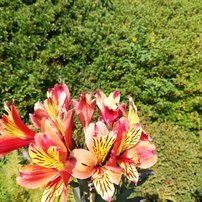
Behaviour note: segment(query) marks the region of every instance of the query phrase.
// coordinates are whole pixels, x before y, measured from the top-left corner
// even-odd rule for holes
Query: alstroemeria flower
[[[154,165],[157,160],[157,156],[155,152],[155,146],[151,143],[151,139],[142,128],[139,122],[139,118],[137,114],[137,110],[131,97],[129,97],[130,106],[129,107],[129,111],[127,115],[125,111],[123,113],[125,117],[122,117],[114,126],[114,131],[117,131],[117,138],[115,142],[114,147],[112,151],[112,156],[113,162],[117,161],[124,171],[127,177],[137,185],[139,175],[136,167],[144,168],[148,168]]]
[[[143,140],[147,141],[151,141],[151,139],[148,134],[144,131],[140,124],[140,121],[137,113],[137,109],[132,98],[133,97],[129,97],[129,108],[128,113],[126,113],[126,109],[122,110],[124,117],[123,117],[116,122],[113,127],[114,127],[114,132],[116,129],[118,136],[117,134],[117,139],[116,144],[118,144],[117,151],[116,151],[118,155],[123,152],[135,146],[138,142]]]
[[[139,175],[137,170],[136,167],[143,168],[141,169],[146,169],[152,167],[157,161],[157,157],[155,147],[151,142],[147,141],[139,141],[139,143],[134,146],[134,147],[127,150],[121,154],[118,158],[117,156],[117,161],[122,168],[124,169],[125,173],[129,180],[133,181],[136,185],[137,184]]]
[[[53,89],[48,89],[47,94],[47,98],[43,103],[39,101],[35,104],[34,109],[34,113],[30,114],[30,118],[35,127],[40,129],[41,127],[41,120],[44,118],[50,118],[55,124],[58,129],[58,130],[62,132],[62,121],[66,116],[68,112],[70,103],[70,95],[68,87],[64,84],[56,84]]]
[[[80,96],[80,100],[78,101],[74,99],[72,100],[72,104],[75,110],[77,115],[78,115],[79,119],[81,122],[84,129],[88,127],[88,126],[92,120],[93,115],[95,106],[95,99],[92,99],[92,94],[88,94],[82,93]]]
[[[110,124],[123,113],[122,112],[120,109],[119,105],[123,107],[121,108],[124,108],[125,104],[119,104],[120,98],[120,93],[117,91],[112,92],[107,98],[106,95],[100,91],[99,90],[96,94],[96,103],[99,109],[99,112],[102,119],[108,124]]]
[[[53,131],[52,133],[37,133],[35,136],[35,142],[29,146],[29,154],[33,164],[25,166],[20,169],[20,173],[17,178],[17,182],[22,186],[28,188],[33,189],[41,187],[45,187],[45,190],[41,202],[52,202],[56,196],[62,195],[61,200],[62,202],[66,202],[66,191],[68,183],[70,176],[70,171],[65,170],[64,167],[67,157],[67,150],[64,144]]]
[[[34,138],[35,132],[33,131],[24,124],[19,115],[14,104],[14,102],[12,103],[10,109],[7,101],[5,104],[5,109],[8,114],[3,114],[2,118],[0,121],[0,157],[5,155],[10,152],[16,149],[29,145],[29,143],[33,142]]]
[[[107,126],[102,122],[100,121],[95,124],[93,122],[89,125],[85,132],[86,143],[88,150],[80,149],[73,150],[69,157],[75,159],[74,167],[72,171],[72,175],[80,179],[85,179],[91,177],[91,180],[96,190],[101,196],[105,201],[111,201],[115,188],[114,189],[114,183],[118,185],[121,178],[122,173],[122,169],[115,166],[110,166],[104,163],[108,160],[107,157],[114,143],[116,136],[112,131],[108,131]]]

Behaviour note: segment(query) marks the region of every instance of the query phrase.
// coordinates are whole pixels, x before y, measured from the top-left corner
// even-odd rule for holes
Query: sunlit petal
[[[123,160],[124,161],[125,159],[128,163],[129,161],[132,162],[137,166],[138,166],[140,165],[139,156],[138,157],[136,146],[133,147],[123,152],[122,154],[119,158]]]
[[[34,108],[34,112],[33,114],[29,114],[30,118],[30,119],[35,127],[39,129],[41,128],[41,120],[44,118],[48,118],[49,116],[42,102],[38,101],[39,102],[35,103]]]
[[[117,108],[117,104],[119,103],[120,99],[120,93],[117,91],[115,91],[111,93],[110,94],[109,96],[105,98],[104,103],[105,105],[109,107],[109,109],[116,110]]]
[[[132,97],[129,96],[129,101],[130,105],[129,107],[128,118],[131,126],[132,125],[140,122],[139,119],[138,115],[137,114],[137,109],[132,98]]]
[[[157,161],[158,157],[157,158],[156,152],[155,145],[148,141],[140,141],[136,147],[135,146],[137,156],[138,156],[140,163],[141,164],[137,166],[141,168],[144,169],[149,168],[153,166]]]
[[[73,110],[69,110],[67,113],[67,114],[62,123],[64,125],[62,126],[64,130],[64,138],[66,146],[70,152],[71,148],[72,150],[73,144],[72,139],[72,135],[73,119],[74,112]]]
[[[103,122],[100,121],[95,124],[93,123],[92,122],[86,130],[85,134],[86,144],[89,150],[95,155],[98,160],[99,163],[102,163],[105,159],[110,150],[113,145],[114,141],[115,143],[116,136],[113,131],[109,132],[106,126]]]
[[[10,136],[0,136],[0,157],[4,156],[10,152],[16,149],[29,145],[33,140],[30,140],[18,138]]]
[[[122,114],[122,112],[120,108],[119,107],[120,93],[117,91],[112,92],[107,98],[106,95],[100,91],[97,91],[96,96],[96,103],[99,109],[99,113],[101,117],[107,124],[111,124],[116,118]]]
[[[89,150],[92,151],[93,151],[93,138],[101,136],[104,136],[108,134],[109,132],[106,126],[103,122],[99,121],[96,124],[92,123],[90,123],[90,124],[87,128],[85,132],[85,138],[86,144]]]
[[[121,162],[120,165],[123,169],[124,170],[126,175],[128,179],[132,181],[136,184],[137,184],[139,176],[138,172],[136,168],[135,164],[127,162]]]
[[[117,166],[116,167],[114,166],[105,166],[103,167],[107,169],[106,173],[107,171],[112,178],[113,183],[117,185],[120,183],[122,174],[123,173],[123,169]]]
[[[53,121],[49,118],[43,118],[41,121],[41,125],[40,132],[48,134],[52,136],[57,136],[58,139],[58,137],[62,138],[62,134],[61,136],[60,132]]]
[[[41,201],[42,202],[51,202],[53,201],[55,197],[60,196],[62,194],[63,190],[65,187],[65,185],[61,176],[61,175],[58,174],[57,176],[50,181],[49,182],[46,186],[44,193],[43,191],[43,195]]]
[[[91,122],[94,111],[95,103],[95,99],[92,100],[92,94],[87,94],[83,93],[80,95],[80,99],[79,102],[73,99],[72,102],[72,103],[77,115],[78,115],[79,119],[81,122],[83,127],[86,128],[90,123]]]
[[[64,144],[58,135],[54,133],[54,130],[51,131],[53,132],[47,133],[37,133],[35,136],[35,141],[37,146],[45,151],[46,151],[50,148],[49,147],[53,146],[58,149],[60,161],[63,162],[66,160],[67,154],[67,150]]]
[[[125,143],[126,131],[128,130],[129,126],[129,124],[127,118],[123,117],[117,121],[113,126],[113,130],[116,135],[116,139],[111,153],[113,154],[111,155],[119,155],[122,151],[122,149]]]
[[[75,177],[81,179],[85,179],[91,176],[93,173],[97,164],[97,160],[95,156],[90,152],[88,150],[80,149],[74,149],[70,154],[70,161],[68,161],[65,163],[65,167],[68,172],[69,169],[73,171],[72,172],[71,174]]]
[[[113,196],[115,190],[112,177],[107,171],[106,173],[106,169],[98,168],[94,174],[93,173],[92,179],[94,186],[96,190],[101,196],[104,200],[110,202],[112,200],[112,196]]]
[[[44,101],[44,106],[50,118],[55,122],[56,122],[57,116],[57,109],[56,102],[55,104],[51,98],[49,98]]]
[[[114,141],[115,143],[115,138],[116,138],[114,134],[113,133],[109,133],[108,135],[96,137],[97,138],[93,138],[93,152],[97,158],[99,163],[105,162],[104,161],[105,159],[113,145]]]
[[[62,141],[54,136],[49,135],[41,133],[37,133],[35,137],[35,141],[36,143],[30,145],[29,150],[29,154],[33,162],[37,164],[38,165],[50,168],[57,168],[58,170],[62,170],[64,167],[64,162],[66,158],[66,149]]]
[[[5,109],[9,115],[3,114],[2,119],[0,125],[1,125],[0,128],[1,128],[0,131],[2,135],[11,136],[16,137],[29,139],[33,139],[35,132],[30,129],[24,124],[19,115],[13,102],[10,110],[9,106],[7,101],[5,104]]]
[[[49,147],[49,148],[46,152],[40,148],[37,147],[33,145],[32,144],[29,148],[29,154],[33,162],[34,163],[41,166],[49,168],[57,168],[59,170],[63,170],[64,168],[64,166],[62,162],[60,162],[59,157],[59,148],[54,146]]]
[[[57,175],[58,175],[58,171],[56,169],[52,169],[46,168],[36,165],[28,165],[21,168],[20,167],[20,172],[18,177],[17,178],[17,183],[24,187],[28,188],[33,189],[45,186],[45,185]]]
[[[55,88],[49,89],[48,88],[47,97],[52,99],[56,106],[57,106],[59,112],[62,109],[66,111],[68,111],[70,103],[70,93],[68,87],[67,88],[66,84],[55,84],[54,87]]]
[[[134,146],[139,142],[142,132],[143,131],[141,126],[138,124],[136,124],[129,128],[125,135],[124,141],[121,146],[122,146],[121,151],[125,151],[125,150],[129,149]]]

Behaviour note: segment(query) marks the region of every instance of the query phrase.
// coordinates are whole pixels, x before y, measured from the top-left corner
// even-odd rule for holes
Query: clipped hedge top
[[[201,83],[202,73],[201,68],[202,60],[200,56],[201,46],[201,27],[199,23],[202,19],[200,11],[201,5],[200,1],[192,3],[186,0],[182,1],[168,2],[155,1],[154,3],[149,1],[113,1],[100,1],[100,3],[93,3],[89,1],[50,1],[16,0],[11,2],[5,1],[0,2],[0,40],[1,44],[0,51],[0,92],[2,96],[1,107],[5,100],[15,99],[19,109],[25,109],[23,116],[27,116],[28,112],[32,111],[32,105],[38,99],[42,99],[48,87],[52,87],[57,82],[66,82],[74,95],[85,90],[103,89],[108,92],[117,88],[124,94],[131,94],[145,112],[152,113],[152,121],[157,119],[170,120],[188,129],[195,130],[201,130]]]

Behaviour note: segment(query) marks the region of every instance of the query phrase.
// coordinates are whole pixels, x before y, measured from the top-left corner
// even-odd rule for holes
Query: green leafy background
[[[64,82],[68,85],[72,97],[77,98],[82,91],[92,92],[98,89],[102,90],[107,94],[115,90],[120,90],[122,97],[122,101],[127,101],[127,96],[132,95],[139,110],[139,115],[142,119],[143,125],[153,138],[157,148],[159,160],[153,169],[155,174],[151,176],[143,185],[137,187],[135,192],[127,198],[138,196],[146,197],[145,201],[202,201],[201,155],[202,149],[201,143],[202,127],[202,31],[202,5],[200,0],[96,0],[0,0],[0,7],[0,111],[2,115],[4,101],[14,99],[21,116],[24,120],[28,121],[28,114],[32,112],[34,103],[45,98],[47,89],[58,83]],[[18,161],[17,154],[13,153],[9,156],[0,160],[0,201],[4,202],[27,201],[36,201],[36,195],[40,201],[41,192],[24,190],[15,184],[15,177],[18,169],[16,165]]]

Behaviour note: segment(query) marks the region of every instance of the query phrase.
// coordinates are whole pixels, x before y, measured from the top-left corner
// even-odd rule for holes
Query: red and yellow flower
[[[34,113],[30,114],[30,118],[34,126],[39,129],[41,128],[41,121],[43,118],[50,119],[55,125],[55,126],[61,134],[64,134],[63,125],[63,120],[67,119],[65,118],[71,116],[68,112],[72,114],[72,110],[69,112],[70,100],[70,95],[69,90],[65,84],[60,84],[62,85],[55,84],[54,88],[48,89],[47,94],[47,99],[43,102],[40,101],[35,104],[34,109]]]
[[[137,110],[131,97],[129,97],[130,104],[128,114],[124,111],[123,113],[125,117],[123,117],[116,123],[114,127],[116,128],[117,132],[117,138],[112,153],[115,162],[115,159],[123,169],[127,177],[136,184],[137,184],[139,176],[138,172],[136,167],[143,168],[148,168],[154,165],[157,161],[157,157],[154,144],[151,141],[151,139],[142,128],[140,124],[138,115],[137,114]]]
[[[56,196],[61,196],[61,201],[64,202],[66,201],[66,191],[69,179],[71,175],[71,170],[64,169],[65,167],[65,162],[69,160],[67,160],[68,150],[63,142],[54,131],[55,130],[50,130],[46,128],[48,130],[41,133],[37,133],[35,136],[35,142],[29,146],[29,155],[31,159],[33,164],[27,165],[21,168],[19,176],[17,178],[17,182],[22,186],[28,188],[33,189],[41,187],[46,187],[42,197],[42,202],[52,202]],[[43,124],[47,124],[44,121]]]
[[[157,157],[155,147],[151,139],[141,126],[136,107],[131,97],[129,97],[129,108],[127,112],[125,103],[120,103],[120,93],[117,91],[112,92],[108,97],[100,91],[97,91],[94,99],[92,94],[81,93],[79,101],[72,99],[72,108],[70,108],[71,103],[69,90],[65,84],[56,85],[47,91],[47,99],[43,102],[36,102],[34,109],[34,113],[30,114],[30,118],[35,128],[35,132],[23,123],[13,102],[10,108],[6,101],[5,108],[8,114],[3,114],[0,124],[0,157],[16,149],[29,145],[29,155],[32,163],[22,167],[16,181],[22,186],[33,189],[41,187],[46,187],[42,197],[42,202],[52,202],[56,196],[61,196],[61,201],[65,202],[67,198],[67,187],[70,177],[73,176],[79,179],[86,179],[93,185],[97,192],[105,201],[111,201],[115,191],[114,184],[118,185],[121,179],[123,173],[132,181],[137,184],[139,175],[137,168],[144,169],[152,166],[157,162]],[[85,138],[86,147],[82,148],[74,148],[72,136],[74,111],[76,113],[82,125]],[[92,123],[96,105],[98,108],[99,116],[97,123]]]
[[[91,177],[91,181],[94,186],[96,190],[101,196],[105,201],[111,201],[113,195],[115,190],[114,183],[118,185],[121,178],[122,173],[122,169],[114,166],[107,165],[107,157],[116,139],[116,136],[113,131],[109,131],[106,126],[103,122],[100,121],[95,124],[91,123],[85,131],[85,137],[86,143],[88,150],[80,149],[76,149],[71,152],[70,157],[74,159],[74,166],[72,171],[72,175],[80,179],[85,179]]]
[[[1,157],[16,149],[29,145],[34,139],[35,132],[26,126],[21,119],[19,115],[13,102],[9,108],[9,105],[7,101],[4,106],[5,110],[8,114],[3,114],[2,118],[0,121],[0,157]]]

